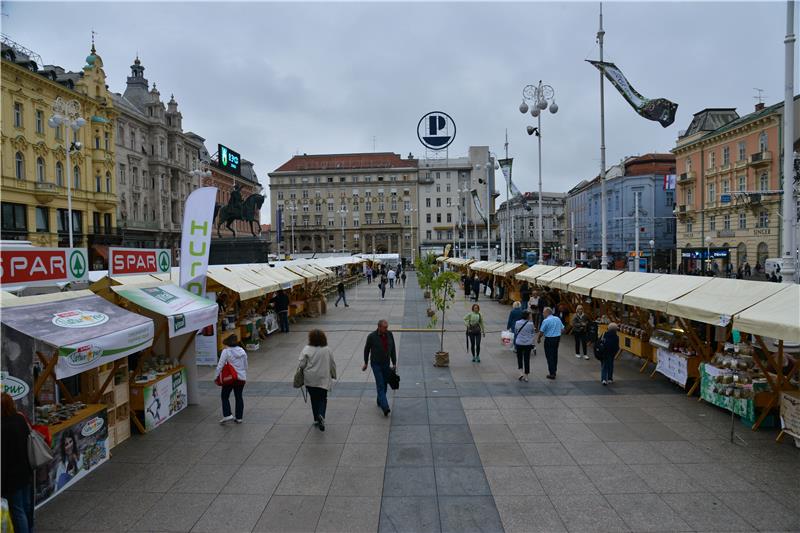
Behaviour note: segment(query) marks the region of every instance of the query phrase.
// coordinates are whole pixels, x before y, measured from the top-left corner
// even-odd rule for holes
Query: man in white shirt
[[[396,277],[396,274],[394,269],[389,269],[388,273],[387,274],[388,279],[390,288],[394,288],[395,281]]]

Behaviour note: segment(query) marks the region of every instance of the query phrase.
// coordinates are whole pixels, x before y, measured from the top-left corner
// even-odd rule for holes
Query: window
[[[451,185],[452,184],[448,183],[446,185],[446,192],[451,192]]]
[[[436,216],[436,221],[437,223],[441,223],[441,213],[437,213]]]
[[[390,214],[392,224],[397,224],[398,222],[398,215],[395,213],[391,213],[393,214]]]
[[[284,192],[282,191],[278,191],[277,194],[277,199],[279,200],[283,200],[284,198]]]
[[[354,228],[358,228],[360,222],[358,218],[354,218],[353,221],[353,226]]]
[[[352,208],[352,209],[354,212],[358,212],[359,210],[359,204],[358,202],[354,202]]]
[[[411,206],[410,201],[406,200],[405,202],[404,200],[404,211],[408,211],[412,208],[409,206]]]
[[[426,233],[426,239],[428,240],[432,240],[432,232],[431,230],[427,230]]]
[[[35,209],[36,223],[36,232],[49,232],[49,215],[48,208],[44,207],[38,207],[38,205]]]
[[[104,148],[107,152],[110,148],[110,133],[108,132],[104,132]]]
[[[740,212],[738,216],[738,228],[743,230],[748,228],[747,227],[747,217],[745,212]]]
[[[693,203],[693,199],[694,187],[688,187],[686,191],[686,203],[690,206],[692,206],[694,202]]]
[[[746,176],[742,175],[738,176],[738,190],[741,191],[745,191],[746,189]]]
[[[716,163],[716,153],[712,151],[708,155],[708,167],[709,169],[713,169],[715,167]]]
[[[693,230],[693,224],[691,221],[687,221],[689,222],[686,222],[686,231],[687,233],[691,233]]]
[[[308,190],[304,189],[302,192],[302,198],[307,199],[309,197],[309,193]]]
[[[97,234],[101,233],[101,220],[100,213],[96,212],[93,212],[92,223],[93,221],[93,234]]]
[[[726,194],[730,192],[730,183],[728,179],[725,179],[721,181],[722,187],[722,193]]]
[[[94,148],[99,150],[100,148],[100,138],[99,136],[95,136],[94,141],[95,141],[94,145],[95,144]]]
[[[452,198],[448,197],[446,199],[446,205],[447,207],[451,207],[451,199]]]
[[[80,170],[79,166],[75,165],[73,169],[73,188],[76,189],[80,189]]]
[[[436,234],[436,240],[442,241],[442,231],[437,231]]]
[[[410,226],[410,216],[404,216],[404,225],[408,226],[409,224]]]
[[[319,202],[318,201],[315,205],[315,211],[317,212],[321,212],[322,208],[322,204]]]
[[[426,207],[429,208],[431,207],[431,200],[430,198],[426,198],[425,201]]]
[[[744,161],[746,158],[746,144],[743,140],[738,143],[738,161]]]
[[[372,224],[372,215],[371,213],[367,213],[366,215],[365,213],[365,223],[369,225]]]
[[[430,213],[427,213],[426,216],[426,223],[431,223],[431,218],[432,218]]]
[[[63,186],[64,184],[63,166],[61,161],[56,162],[55,172],[56,186]]]
[[[39,110],[35,110],[35,130],[37,134],[44,134],[44,124],[43,111]]]
[[[687,157],[687,158],[685,162],[686,173],[691,172],[692,166],[692,162],[691,158]]]
[[[709,227],[710,231],[715,231],[716,229],[716,217],[712,215],[713,216],[709,216]]]
[[[121,123],[118,128],[118,139],[119,143],[124,145],[125,139],[125,132],[124,127]]]
[[[131,131],[130,140],[130,147],[132,150],[136,148],[135,143],[136,145],[136,131],[132,129]],[[152,152],[152,146],[151,148],[151,154]]]
[[[757,227],[760,228],[767,228],[769,225],[769,215],[767,210],[760,210],[759,215]]]
[[[447,231],[446,239],[449,241],[453,239],[453,235],[452,230],[448,230],[450,231]]]
[[[724,215],[723,216],[723,230],[730,230],[731,228],[731,218],[730,214],[726,214]]]
[[[728,146],[724,146],[722,152],[722,164],[727,166],[730,162],[730,149]]]
[[[674,191],[668,190],[665,194],[665,206],[670,207],[674,206]],[[617,202],[619,200],[618,196],[617,198]]]
[[[380,202],[378,205],[378,212],[382,212],[381,213],[385,211],[385,206],[384,202]]]
[[[126,168],[124,164],[120,164],[119,167],[119,179],[121,184],[126,184]]]
[[[37,158],[36,168],[37,182],[45,182],[45,165],[44,160],[41,156]]]
[[[346,182],[346,177],[341,177],[340,176],[339,181],[343,183]]]
[[[437,183],[436,186],[436,192],[439,193],[441,192],[441,189],[440,184]]]
[[[2,222],[2,231],[21,232],[27,232],[26,205],[3,202],[1,214]]]
[[[21,103],[15,102],[14,105],[14,126],[18,128],[23,128],[23,109]]]
[[[447,213],[446,218],[446,222],[448,223],[452,223],[452,217],[451,213]]]
[[[764,131],[760,134],[759,139],[759,152],[763,152],[767,151],[768,141],[767,131]]]
[[[112,224],[111,215],[110,213],[106,213],[103,217],[104,221],[104,226],[106,235],[111,233],[111,228]],[[155,212],[153,209],[152,216],[153,221],[155,221]]]
[[[95,192],[101,192],[102,190],[101,183],[102,185],[101,177],[99,174],[95,176]]]
[[[442,207],[441,204],[441,198],[436,198],[436,207],[438,208]]]
[[[365,204],[365,211],[367,212],[371,212],[372,210],[372,206],[371,202],[367,201]]]
[[[708,196],[706,200],[707,203],[715,202],[716,198],[716,184],[714,183],[709,183],[708,186]]]
[[[25,173],[24,156],[20,152],[16,152],[15,159],[15,173],[16,179],[22,180],[25,179]]]
[[[769,181],[768,174],[765,172],[760,175],[759,180],[759,190],[764,191],[770,190],[769,189]]]

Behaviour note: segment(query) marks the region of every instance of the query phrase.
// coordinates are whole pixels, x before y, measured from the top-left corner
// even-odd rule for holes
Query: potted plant
[[[435,257],[432,253],[427,256],[418,258],[415,263],[417,274],[418,283],[423,291],[424,298],[429,299],[431,296],[431,286],[435,273],[434,267]]]
[[[455,287],[459,282],[460,278],[455,272],[444,272],[433,278],[430,285],[432,296],[432,303],[435,310],[433,315],[429,315],[431,319],[429,324],[429,328],[434,327],[437,323],[439,318],[437,313],[441,313],[440,331],[440,349],[435,355],[434,366],[445,367],[449,366],[449,353],[444,351],[443,345],[444,335],[445,314],[454,300],[456,292]]]

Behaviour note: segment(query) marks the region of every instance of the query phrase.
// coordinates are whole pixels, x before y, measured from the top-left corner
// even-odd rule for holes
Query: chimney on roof
[[[764,109],[765,108],[765,104],[763,102],[759,102],[755,104],[755,112],[758,112]]]

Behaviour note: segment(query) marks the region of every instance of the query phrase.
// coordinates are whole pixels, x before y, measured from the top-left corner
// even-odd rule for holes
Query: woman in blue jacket
[[[617,334],[618,327],[616,323],[610,323],[607,330],[601,339],[600,355],[601,369],[601,381],[604,386],[613,382],[614,359],[619,349],[619,338]]]

